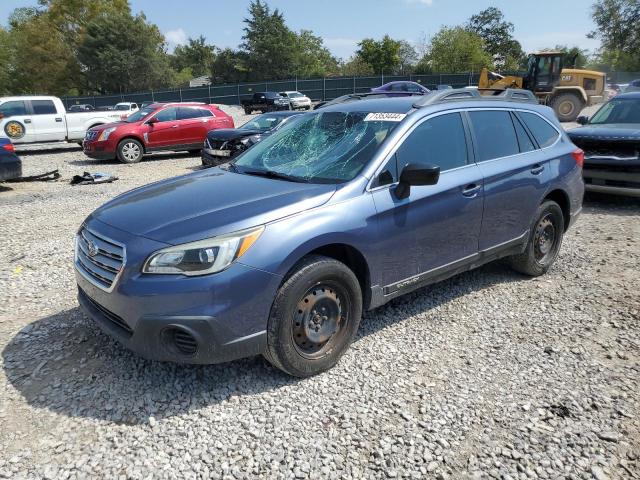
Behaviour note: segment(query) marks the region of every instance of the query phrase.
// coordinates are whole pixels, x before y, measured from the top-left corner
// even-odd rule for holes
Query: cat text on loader
[[[491,72],[484,68],[481,73],[478,87],[480,91],[490,91],[497,92],[509,88],[522,88],[530,90],[534,93],[540,102],[552,107],[560,121],[575,121],[580,112],[585,106],[600,103],[606,100],[605,95],[605,89],[606,75],[601,72],[571,68],[563,68],[564,53],[560,52],[540,52],[529,55],[527,73],[523,76],[504,76]]]

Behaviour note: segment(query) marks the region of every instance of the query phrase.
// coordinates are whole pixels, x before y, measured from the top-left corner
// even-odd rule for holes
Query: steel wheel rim
[[[536,227],[534,238],[534,251],[535,257],[538,262],[543,263],[554,254],[557,239],[556,226],[553,221],[553,216],[549,213],[541,219]]]
[[[574,110],[574,106],[572,102],[568,101],[565,101],[560,104],[560,108],[559,109],[561,114],[564,115],[568,115],[572,114]]]
[[[122,151],[123,156],[128,160],[134,160],[138,158],[140,153],[140,148],[135,144],[131,142],[124,144]]]
[[[322,357],[344,338],[350,318],[348,313],[350,305],[345,290],[337,283],[326,281],[319,283],[308,289],[298,302],[293,317],[293,326],[292,331],[293,343],[298,353],[305,358],[312,359]]]

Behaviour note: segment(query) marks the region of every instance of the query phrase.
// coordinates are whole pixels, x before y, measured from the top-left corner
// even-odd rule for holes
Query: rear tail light
[[[572,155],[575,161],[579,168],[583,168],[584,162],[584,152],[582,149],[578,148],[572,152]]]
[[[12,143],[8,143],[4,145],[3,144],[2,148],[7,151],[11,152],[15,152],[15,148],[13,144]]]

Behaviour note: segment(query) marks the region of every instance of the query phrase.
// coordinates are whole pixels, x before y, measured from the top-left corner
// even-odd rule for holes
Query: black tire
[[[531,276],[540,276],[547,272],[557,258],[562,242],[564,230],[564,219],[562,211],[559,205],[552,201],[546,201],[539,206],[536,212],[525,251],[521,254],[507,258],[511,267],[518,272]]]
[[[335,365],[351,343],[357,331],[362,314],[362,295],[360,285],[354,273],[343,263],[327,257],[313,255],[304,258],[296,267],[280,288],[272,306],[267,329],[267,349],[263,356],[277,368],[292,376],[307,377],[326,371]]]
[[[200,156],[202,151],[201,149],[191,149],[193,150],[188,150],[188,153],[195,156],[196,155]]]
[[[117,157],[120,162],[128,164],[137,163],[141,160],[144,154],[144,149],[141,143],[137,140],[131,138],[127,138],[122,140],[118,145],[116,153],[117,153]]]
[[[250,115],[252,113],[252,109],[248,107],[244,107],[244,111],[246,115]]]
[[[564,93],[556,96],[552,99],[551,106],[556,114],[556,115],[561,122],[572,122],[576,120],[581,111],[585,107],[583,100],[574,93]]]

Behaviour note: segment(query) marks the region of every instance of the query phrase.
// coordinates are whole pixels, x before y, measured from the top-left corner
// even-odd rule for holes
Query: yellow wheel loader
[[[504,76],[491,72],[485,68],[481,71],[478,88],[484,95],[490,92],[496,93],[509,88],[523,88],[532,91],[540,102],[553,108],[559,120],[564,122],[575,121],[582,109],[586,106],[606,101],[605,92],[606,75],[601,72],[563,67],[564,54],[560,52],[538,52],[528,56],[527,73],[523,76]]]

